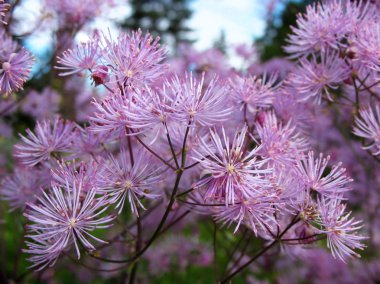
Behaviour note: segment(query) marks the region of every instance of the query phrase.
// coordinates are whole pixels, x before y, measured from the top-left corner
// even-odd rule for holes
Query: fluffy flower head
[[[114,217],[101,215],[108,207],[107,197],[96,198],[95,189],[91,189],[84,194],[82,184],[72,183],[67,178],[66,186],[62,187],[54,185],[49,192],[43,192],[43,196],[38,200],[39,204],[29,204],[29,209],[24,215],[32,224],[28,225],[28,239],[26,252],[33,255],[28,259],[33,263],[32,267],[39,267],[40,270],[45,267],[54,265],[56,261],[62,252],[74,245],[78,258],[80,258],[80,244],[87,250],[91,251],[96,249],[89,239],[105,243],[90,233],[98,228],[108,228]]]
[[[22,143],[16,144],[15,149],[15,156],[24,164],[30,166],[34,166],[44,161],[49,160],[53,152],[63,152],[70,149],[72,142],[72,132],[74,128],[74,124],[70,122],[65,121],[56,116],[53,120],[48,119],[41,122],[37,122],[34,133],[29,128],[26,131],[28,135],[27,137],[20,135]]]
[[[220,200],[225,202],[226,206],[230,204],[235,204],[239,199],[253,197],[261,187],[266,185],[266,181],[262,178],[261,174],[271,171],[267,169],[260,169],[266,161],[258,161],[256,156],[258,151],[258,147],[250,151],[245,149],[244,141],[247,133],[247,126],[242,129],[237,131],[234,136],[232,144],[223,127],[221,138],[215,131],[211,131],[211,143],[209,146],[206,141],[201,140],[201,147],[195,160],[199,162],[204,169],[210,176],[204,178],[197,183],[195,187],[206,187],[206,199],[211,200]]]

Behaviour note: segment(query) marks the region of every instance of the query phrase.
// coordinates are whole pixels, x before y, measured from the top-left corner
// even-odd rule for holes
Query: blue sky
[[[199,40],[194,45],[201,50],[211,46],[214,41],[220,36],[220,31],[224,29],[227,43],[231,44],[246,43],[251,43],[253,38],[263,35],[265,24],[266,7],[269,0],[196,0],[191,3],[191,7],[194,11],[193,17],[189,22],[190,27],[193,28],[193,36]]]
[[[192,17],[188,23],[193,30],[191,37],[197,39],[195,47],[201,50],[211,47],[213,43],[220,35],[221,30],[224,30],[228,44],[235,45],[239,43],[245,43],[250,44],[253,38],[263,34],[265,25],[266,5],[270,0],[192,0],[190,6],[194,12]],[[116,26],[113,21],[117,20],[121,21],[130,13],[131,9],[125,5],[114,8],[112,8],[105,12],[103,16],[95,21],[93,26],[103,29],[109,27],[116,32]],[[41,0],[25,0],[23,9],[19,9],[23,19],[30,13],[35,15],[38,14],[38,10],[43,11]],[[34,50],[49,45],[50,37],[47,33],[41,33],[30,40],[28,45]],[[84,32],[78,35],[78,41],[84,41],[88,37]],[[125,0],[115,0],[116,3],[125,3]]]

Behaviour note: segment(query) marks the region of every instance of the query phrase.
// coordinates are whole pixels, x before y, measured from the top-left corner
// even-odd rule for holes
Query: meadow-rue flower
[[[199,82],[192,73],[186,73],[183,80],[176,75],[172,80],[165,82],[163,90],[164,94],[172,93],[171,97],[176,100],[173,106],[173,111],[178,118],[186,123],[190,122],[194,124],[198,124],[202,126],[211,126],[217,123],[227,120],[232,111],[232,107],[228,107],[228,94],[227,90],[216,76],[205,86],[204,79],[205,74],[203,73]]]
[[[42,162],[49,160],[54,153],[69,151],[72,144],[72,133],[75,126],[72,122],[66,121],[56,116],[54,119],[48,119],[37,123],[35,128],[34,133],[29,129],[26,130],[27,136],[20,135],[22,142],[15,145],[15,156],[20,160],[23,165],[34,166]]]
[[[6,3],[4,3],[4,0],[0,0],[0,22],[4,23],[2,24],[7,24],[6,20],[1,19],[5,17],[5,12],[9,10],[10,4]]]
[[[111,203],[115,203],[117,208],[119,209],[119,214],[121,213],[126,201],[129,203],[132,213],[138,216],[137,206],[145,209],[140,199],[145,198],[150,199],[160,197],[156,192],[158,184],[162,179],[162,178],[158,169],[154,167],[154,163],[151,163],[148,155],[141,149],[135,152],[134,159],[132,164],[131,158],[123,147],[118,158],[111,155],[108,160],[104,165],[103,181],[104,185],[100,191],[101,192],[108,195]]]
[[[361,221],[357,221],[353,218],[350,218],[351,212],[346,212],[346,205],[341,203],[341,200],[335,199],[328,199],[322,198],[319,202],[319,208],[321,215],[321,221],[320,222],[323,227],[320,231],[327,235],[327,245],[331,250],[333,256],[340,259],[345,262],[346,258],[355,256],[360,258],[360,255],[354,251],[356,249],[363,250],[366,246],[361,242],[367,238],[357,233],[363,226]]]
[[[41,191],[41,188],[45,188],[50,185],[50,174],[48,170],[44,168],[38,169],[39,168],[21,167],[15,167],[14,171],[12,175],[6,177],[2,182],[0,189],[0,198],[9,202],[11,210],[20,209],[24,209],[27,203],[34,203]]]
[[[21,50],[16,53],[11,53],[8,58],[0,62],[0,93],[6,96],[13,92],[14,92],[23,88],[23,85],[28,78],[34,61],[33,57],[26,49],[22,48]]]
[[[52,266],[64,250],[74,246],[79,260],[81,254],[80,251],[82,246],[89,251],[95,250],[94,245],[89,240],[94,240],[101,243],[106,243],[90,233],[96,229],[106,228],[110,227],[114,216],[110,215],[102,215],[107,209],[109,205],[106,194],[98,198],[94,188],[84,192],[82,183],[75,183],[66,178],[66,186],[61,186],[53,185],[49,191],[43,192],[37,204],[28,203],[28,209],[24,215],[32,223],[27,226],[27,248],[25,252],[32,255],[29,259],[32,263],[32,267],[38,267],[40,270],[47,266]]]
[[[323,157],[322,153],[315,159],[313,151],[309,151],[307,155],[302,158],[298,160],[297,167],[296,169],[299,175],[300,179],[304,182],[307,187],[323,196],[334,198],[342,198],[342,194],[352,189],[347,185],[354,180],[347,176],[345,168],[341,167],[342,163],[339,163],[330,167],[332,168],[327,171],[327,167],[331,156]]]
[[[269,160],[271,165],[275,166],[284,165],[290,166],[294,165],[297,157],[308,148],[307,139],[301,135],[291,123],[291,120],[284,126],[277,119],[276,115],[272,112],[266,112],[264,118],[264,122],[261,124],[256,122],[256,128],[261,146],[258,152],[258,154]]]
[[[223,127],[221,137],[213,130],[210,131],[211,139],[210,144],[201,139],[201,146],[194,159],[199,162],[201,166],[208,175],[196,183],[195,188],[204,187],[207,189],[205,196],[206,200],[216,200],[225,202],[226,206],[235,204],[239,200],[243,198],[247,199],[255,196],[255,192],[259,191],[262,186],[266,186],[267,182],[262,175],[271,171],[262,167],[267,161],[258,159],[259,146],[250,151],[245,148],[244,142],[248,128],[246,126],[236,131],[231,143]]]
[[[236,102],[240,110],[247,106],[247,111],[254,112],[256,108],[263,107],[270,107],[274,100],[274,95],[280,84],[277,83],[277,75],[273,75],[268,78],[267,76],[260,78],[255,76],[246,78],[236,76],[234,80],[230,80],[230,84],[232,99],[232,101]]]
[[[370,143],[362,148],[372,151],[374,156],[380,154],[380,109],[378,104],[376,104],[373,109],[372,107],[362,108],[359,113],[355,118],[355,125],[353,129],[353,133],[357,136],[361,137],[367,140]]]
[[[91,71],[98,63],[99,58],[101,57],[101,53],[99,45],[97,39],[93,39],[88,42],[81,43],[72,49],[65,50],[61,57],[57,57],[57,63],[60,65],[55,67],[55,68],[63,71],[58,74],[65,77],[66,76],[86,71]]]
[[[320,58],[318,58],[313,54],[310,60],[303,58],[300,60],[298,69],[290,75],[289,80],[290,82],[300,94],[300,99],[305,100],[311,98],[316,102],[320,104],[324,95],[328,100],[333,101],[333,98],[330,90],[337,90],[341,83],[350,76],[351,72],[349,68],[336,52],[327,52],[326,53],[322,53]]]
[[[166,68],[162,62],[166,55],[166,51],[162,48],[160,48],[159,37],[154,38],[148,33],[143,35],[141,30],[140,30],[129,33],[120,33],[116,41],[109,36],[103,36],[102,55],[102,62],[108,67],[113,74],[112,80],[116,81],[123,86],[143,86],[144,84],[148,84],[156,80],[162,75]]]

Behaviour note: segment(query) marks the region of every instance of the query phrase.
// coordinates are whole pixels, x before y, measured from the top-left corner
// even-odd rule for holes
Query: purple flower
[[[372,151],[374,156],[380,154],[380,109],[378,104],[373,108],[369,107],[365,109],[364,108],[359,111],[359,115],[355,117],[355,124],[353,131],[354,134],[360,137],[367,139],[371,143],[367,146],[362,147],[367,150],[368,149]]]
[[[104,5],[110,4],[112,0],[84,0],[80,1],[74,0],[45,0],[45,6],[53,10],[56,14],[55,16],[57,17],[62,28],[71,29],[77,29],[83,26],[87,22],[93,20],[96,15],[101,11]]]
[[[301,220],[305,223],[310,224],[314,224],[314,222],[318,220],[319,214],[317,208],[317,203],[312,197],[311,193],[311,189],[305,188],[305,184],[302,180],[298,178],[299,183],[301,188],[298,190],[298,194],[291,198],[289,203],[290,209],[292,213],[298,213]]]
[[[12,126],[7,123],[2,119],[0,119],[0,136],[6,137],[7,138],[11,138],[13,135],[13,130]]]
[[[0,29],[0,42],[2,43],[0,47],[0,62],[2,62],[7,61],[9,57],[12,53],[16,53],[17,49],[18,49],[18,45],[6,31],[5,29],[1,28]]]
[[[1,22],[6,25],[8,23],[5,21],[1,19],[4,17],[5,17],[5,12],[9,9],[10,5],[11,4],[4,3],[4,0],[0,0],[0,22]]]
[[[82,195],[89,191],[93,189],[97,190],[103,183],[101,176],[103,171],[103,167],[99,163],[92,161],[86,163],[82,161],[78,167],[75,162],[75,161],[70,163],[59,162],[57,167],[51,170],[51,175],[55,185],[62,187],[73,187],[77,186],[82,188]],[[67,180],[69,180],[71,184],[67,184]]]
[[[252,60],[253,58],[257,57],[257,51],[254,46],[250,46],[245,44],[238,44],[238,45],[234,47],[234,49],[235,53],[241,57],[246,61]]]
[[[76,116],[76,120],[83,123],[83,122],[87,123],[89,119],[89,116],[94,114],[95,110],[95,107],[92,102],[93,102],[94,98],[97,98],[102,97],[103,99],[103,95],[97,93],[82,86],[81,91],[80,89],[78,93],[76,93],[75,102]]]
[[[297,157],[304,151],[306,150],[308,145],[306,139],[297,132],[294,126],[293,127],[289,121],[284,127],[279,121],[278,123],[276,116],[273,112],[265,113],[264,123],[262,125],[258,123],[255,125],[261,142],[261,146],[258,152],[258,154],[269,160],[273,166],[285,165],[290,166],[294,165]]]
[[[2,116],[9,116],[13,114],[17,109],[17,104],[14,96],[10,96],[12,97],[9,97],[0,101],[0,112]]]
[[[165,92],[165,87],[163,91],[153,89],[148,87],[136,90],[128,94],[129,107],[124,109],[125,116],[129,118],[130,122],[129,126],[135,130],[135,132],[140,132],[153,129],[158,129],[170,121],[177,110],[175,104],[176,98],[172,96],[174,94]]]
[[[342,82],[350,76],[350,70],[343,60],[339,56],[337,53],[329,52],[321,54],[320,62],[314,54],[310,61],[305,58],[301,58],[299,68],[290,75],[289,81],[304,99],[314,98],[314,101],[320,104],[322,99],[323,93],[330,101],[334,101],[329,90],[330,89],[336,90]]]
[[[101,154],[104,150],[102,147],[102,143],[104,143],[107,137],[96,132],[91,131],[89,127],[83,128],[77,126],[74,131],[73,138],[73,142],[72,149],[73,155],[70,156],[70,158],[84,157],[89,155],[93,157]]]
[[[123,148],[122,148],[118,159],[111,155],[109,159],[109,162],[104,164],[104,172],[102,176],[104,185],[100,192],[108,194],[112,203],[117,203],[116,208],[119,208],[119,214],[120,214],[124,206],[126,199],[129,203],[133,214],[138,215],[137,206],[145,209],[140,199],[144,197],[150,199],[159,197],[159,195],[152,193],[157,187],[162,178],[158,170],[149,160],[149,156],[141,150],[135,151],[135,155],[133,166],[131,162],[131,158]]]
[[[0,70],[0,94],[7,95],[12,92],[22,89],[24,83],[28,78],[34,60],[32,55],[26,50],[23,47],[19,52],[10,54],[9,58],[0,63],[2,64]]]
[[[176,99],[169,96],[173,94],[167,94],[163,91],[155,90],[146,86],[145,88],[130,90],[122,88],[123,91],[117,91],[113,94],[109,94],[107,98],[101,102],[94,102],[97,110],[90,119],[94,123],[90,130],[98,132],[111,134],[114,137],[127,134],[134,135],[151,130],[158,135],[163,126],[171,120],[175,118],[173,113],[177,112],[175,105]]]
[[[280,84],[276,84],[277,76],[274,75],[266,79],[266,75],[262,78],[257,78],[256,76],[247,78],[236,77],[235,79],[230,81],[230,86],[232,90],[231,95],[233,100],[239,105],[241,111],[245,106],[250,112],[254,112],[256,108],[261,107],[269,107],[273,104],[274,94],[279,85]]]
[[[1,199],[8,201],[12,210],[17,208],[24,209],[26,203],[34,203],[37,198],[37,195],[39,195],[41,188],[46,188],[50,183],[50,175],[48,170],[43,168],[39,169],[27,167],[15,167],[13,174],[5,178],[2,182],[0,189],[0,195]]]
[[[273,107],[276,113],[283,121],[288,123],[290,122],[298,128],[298,129],[303,130],[310,129],[313,124],[312,109],[313,105],[307,102],[299,102],[299,94],[297,90],[292,86],[286,85],[277,92],[275,98],[273,102]]]
[[[88,42],[78,44],[74,49],[70,49],[63,52],[62,57],[58,57],[57,63],[61,65],[54,67],[63,71],[58,75],[66,76],[85,71],[90,71],[97,65],[98,61],[101,56],[101,52],[99,46],[97,37]]]
[[[110,94],[103,100],[99,102],[95,100],[93,103],[96,109],[93,115],[90,116],[90,120],[92,123],[90,130],[104,135],[109,134],[116,137],[124,136],[126,133],[126,129],[130,127],[131,123],[130,124],[131,119],[128,116],[126,112],[130,107],[130,100],[122,93],[116,90],[115,94]]]
[[[346,205],[341,203],[341,201],[337,199],[326,199],[322,198],[319,202],[320,217],[321,219],[320,223],[324,227],[319,231],[327,235],[327,245],[331,250],[335,259],[337,257],[345,262],[346,257],[353,257],[351,256],[361,257],[353,250],[357,249],[364,250],[365,245],[360,242],[368,238],[363,236],[362,236],[357,233],[363,226],[361,221],[357,221],[353,218],[350,218],[351,212],[345,213]]]
[[[27,95],[21,106],[23,112],[30,115],[38,120],[46,119],[50,117],[58,111],[59,107],[60,95],[54,90],[49,87],[45,87],[41,93],[34,90],[30,91]]]
[[[218,200],[225,202],[226,206],[234,204],[243,198],[247,199],[255,196],[255,192],[259,191],[261,187],[266,186],[267,182],[262,178],[261,174],[269,173],[271,169],[260,169],[267,160],[258,161],[256,156],[258,155],[259,148],[255,148],[249,152],[244,146],[244,142],[247,131],[247,126],[242,129],[237,131],[234,136],[232,143],[230,145],[230,139],[226,134],[224,128],[222,128],[222,138],[216,132],[211,130],[211,144],[209,145],[205,140],[201,139],[201,146],[194,159],[199,162],[207,175],[195,184],[195,188],[204,187],[207,189],[206,194],[206,199],[211,200]]]
[[[380,25],[379,20],[375,20],[371,21],[367,21],[360,26],[350,39],[352,43],[351,44],[355,62],[359,62],[363,67],[369,68],[377,72],[380,72],[380,63],[379,52],[378,52],[380,44]]]
[[[269,180],[271,186],[271,190],[268,194],[273,194],[276,198],[276,205],[279,210],[285,210],[290,212],[294,212],[293,208],[302,197],[305,188],[304,184],[294,172],[293,168],[283,165],[280,166],[272,170],[274,171],[265,177]],[[304,202],[304,200],[301,201]]]
[[[286,52],[292,54],[292,57],[298,57],[310,54],[319,51],[326,52],[329,48],[338,49],[341,44],[340,40],[346,33],[349,26],[348,22],[350,18],[344,17],[343,10],[340,4],[341,1],[331,1],[327,3],[319,3],[307,6],[305,15],[299,14],[297,16],[297,27],[291,27],[293,33],[288,38],[289,45],[284,48]]]
[[[49,160],[53,152],[64,152],[70,150],[72,142],[72,133],[75,125],[71,122],[65,121],[58,117],[55,117],[54,120],[45,120],[41,122],[37,122],[34,133],[29,129],[26,130],[28,136],[26,137],[20,134],[22,142],[15,145],[15,157],[19,158],[24,165],[33,166],[44,161]]]
[[[191,72],[190,74],[185,73],[185,79],[182,80],[177,76],[165,83],[163,91],[165,93],[172,93],[171,97],[176,100],[173,106],[173,111],[178,118],[186,123],[190,121],[194,124],[198,124],[202,126],[211,126],[216,124],[216,123],[225,121],[232,112],[232,108],[228,106],[228,101],[227,90],[218,79],[216,76],[211,80],[207,86],[204,85],[204,78],[205,74],[203,73],[199,83]]]
[[[261,63],[256,62],[249,66],[248,73],[251,74],[258,74],[256,75],[263,74],[276,74],[277,79],[282,79],[286,77],[289,72],[290,71],[294,69],[295,63],[285,58],[280,58],[274,57],[276,58],[271,59],[268,61]]]
[[[196,152],[202,144],[201,141],[209,138],[209,128],[205,127],[191,127],[188,133],[185,146],[186,150],[186,165],[189,165],[193,163],[193,158],[197,156]],[[184,136],[186,132],[187,124],[177,124],[173,123],[169,129],[173,147],[176,152],[181,152],[183,146]],[[192,180],[200,175],[198,172],[199,167],[195,167],[188,170],[186,175],[181,178],[181,183],[186,179]],[[189,174],[189,170],[194,172],[194,173],[198,174],[196,177]],[[192,182],[190,182],[189,187],[190,185]]]
[[[43,192],[43,196],[38,199],[38,204],[28,204],[28,209],[24,215],[32,223],[27,228],[27,233],[26,237],[31,240],[26,242],[28,248],[24,251],[32,255],[29,259],[33,263],[32,267],[38,267],[42,269],[47,266],[52,266],[64,250],[70,248],[74,243],[74,246],[79,260],[80,256],[80,244],[87,250],[91,251],[96,250],[94,246],[89,240],[95,240],[102,243],[106,243],[90,233],[96,229],[111,227],[110,223],[115,217],[102,215],[107,209],[109,204],[105,195],[99,198],[96,197],[94,188],[84,192],[82,183],[76,183],[68,178],[65,180],[66,186],[59,187],[55,185],[47,192]]]
[[[367,21],[374,21],[377,17],[376,11],[369,1],[352,1],[333,0],[329,1],[325,1],[321,3],[313,4],[307,7],[305,15],[297,14],[297,27],[291,27],[293,33],[288,38],[289,45],[284,48],[286,52],[292,54],[291,57],[297,57],[306,56],[312,53],[321,51],[323,54],[329,49],[338,49],[346,46],[347,36],[349,39],[351,35],[362,29],[363,23]]]
[[[242,223],[251,228],[254,232],[257,237],[258,230],[257,226],[264,230],[266,225],[270,229],[276,221],[273,215],[276,211],[274,200],[273,196],[267,195],[269,196],[258,196],[227,207],[222,207],[217,209],[217,213],[215,213],[215,220],[229,226],[234,222],[237,222],[234,232],[235,234]]]
[[[353,181],[353,180],[345,174],[346,169],[341,167],[342,163],[338,163],[337,165],[333,165],[329,171],[326,170],[330,158],[328,155],[325,159],[321,153],[318,158],[314,159],[314,152],[310,151],[308,154],[298,161],[296,170],[299,175],[300,179],[305,183],[306,187],[324,196],[332,198],[342,198],[342,194],[351,189],[347,184]]]
[[[105,44],[104,44],[102,53],[104,64],[111,69],[115,79],[121,86],[140,86],[146,83],[150,83],[162,76],[166,66],[161,63],[165,57],[166,51],[159,46],[159,37],[153,38],[149,33],[143,36],[141,30],[137,31],[134,31],[129,34],[121,33],[118,37],[116,43],[113,39],[103,36]]]

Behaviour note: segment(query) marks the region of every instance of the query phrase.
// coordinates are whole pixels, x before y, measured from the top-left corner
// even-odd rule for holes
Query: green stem
[[[215,222],[214,222],[213,239],[213,245],[214,263],[214,268],[215,278],[217,281],[218,273],[218,265],[217,248],[217,226]]]
[[[160,156],[155,152],[148,146],[137,136],[135,136],[139,143],[145,148],[153,155],[166,165],[170,168],[174,170],[175,170],[175,167],[174,167],[166,161]]]
[[[140,251],[141,244],[142,240],[142,225],[141,220],[139,216],[137,216],[137,238],[135,246],[136,252]],[[133,284],[135,280],[137,272],[138,265],[138,261],[137,261],[132,264],[132,267],[128,283],[131,284]]]
[[[169,146],[173,157],[176,165],[176,168],[177,170],[180,169],[180,168],[176,154],[170,137],[169,130],[166,123],[164,123],[165,128],[166,132],[166,135]]]
[[[191,118],[188,123],[188,126],[187,126],[183,142],[182,149],[181,160],[182,158],[181,163],[181,167],[182,169],[185,165],[187,149],[186,148],[186,143],[190,128],[191,124]]]
[[[289,224],[279,236],[279,237],[274,240],[268,245],[266,246],[248,261],[238,268],[232,273],[223,279],[220,283],[222,284],[226,283],[248,266],[261,256],[264,254],[275,245],[279,242],[280,242],[283,235],[295,224],[300,220],[297,214]]]
[[[140,258],[145,252],[152,244],[158,236],[166,221],[170,212],[175,201],[175,197],[177,193],[179,187],[179,183],[181,179],[183,173],[180,169],[177,173],[175,184],[173,188],[169,203],[161,220],[155,231],[144,247],[134,256],[130,258],[126,259],[118,260],[108,259],[100,257],[93,255],[94,258],[107,262],[114,263],[122,263],[133,262]]]

